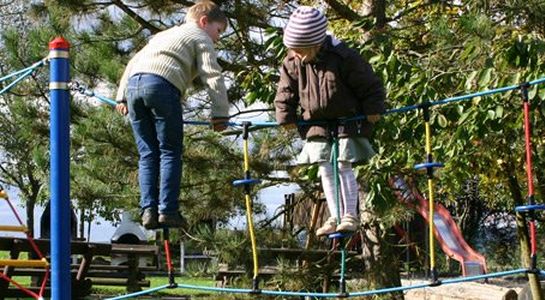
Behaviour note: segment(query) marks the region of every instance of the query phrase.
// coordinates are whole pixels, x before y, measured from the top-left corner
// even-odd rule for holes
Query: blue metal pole
[[[71,299],[70,249],[70,225],[69,170],[69,128],[70,112],[68,83],[69,79],[69,43],[60,36],[49,43],[50,56],[50,81],[49,85],[51,106],[50,117],[50,161],[51,218],[50,222],[51,234],[51,264],[52,268],[51,277],[51,300],[62,300]]]

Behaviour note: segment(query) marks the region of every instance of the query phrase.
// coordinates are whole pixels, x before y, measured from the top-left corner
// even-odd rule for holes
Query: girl
[[[352,168],[352,163],[369,160],[375,153],[368,140],[374,123],[378,121],[384,109],[385,94],[382,82],[374,73],[370,65],[354,50],[326,33],[327,18],[318,9],[302,5],[293,12],[284,31],[283,42],[289,51],[281,67],[275,100],[276,118],[279,124],[289,128],[294,128],[297,121],[302,119],[312,124],[298,126],[299,132],[306,142],[298,159],[298,163],[318,163],[323,189],[331,216],[316,233],[320,236],[336,232],[352,232],[358,229],[359,221],[356,211],[358,187]],[[338,137],[339,149],[338,162],[340,187],[342,200],[341,207],[337,208],[335,192],[335,179],[333,175],[333,167],[330,162],[332,142],[332,135]],[[353,117],[366,114],[367,119],[348,122],[335,122],[339,119]],[[337,209],[340,210],[341,219],[337,220]]]

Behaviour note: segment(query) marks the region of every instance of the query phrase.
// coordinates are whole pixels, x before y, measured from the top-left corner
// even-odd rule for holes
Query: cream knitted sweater
[[[227,117],[229,107],[226,89],[220,66],[217,61],[217,56],[212,39],[196,24],[192,22],[173,27],[156,34],[143,49],[138,52],[129,62],[120,81],[116,99],[122,101],[125,97],[125,92],[128,80],[133,75],[140,73],[148,73],[160,76],[167,80],[179,89],[183,97],[186,91],[194,79],[199,78],[206,88],[211,99],[212,117]]]

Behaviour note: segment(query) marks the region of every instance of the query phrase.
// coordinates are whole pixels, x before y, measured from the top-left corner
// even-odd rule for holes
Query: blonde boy
[[[212,1],[200,1],[189,9],[184,24],[170,28],[155,35],[144,48],[139,51],[129,62],[124,72],[119,85],[116,110],[122,114],[128,114],[139,154],[139,168],[140,206],[142,210],[142,222],[145,228],[150,229],[161,227],[180,227],[184,223],[179,211],[178,199],[180,192],[183,127],[181,100],[185,97],[185,93],[193,81],[197,79],[204,84],[211,99],[211,122],[215,131],[225,130],[229,107],[226,89],[214,46],[227,26],[227,17]]]

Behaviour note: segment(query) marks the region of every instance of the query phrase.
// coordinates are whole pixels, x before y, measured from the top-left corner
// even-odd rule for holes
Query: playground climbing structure
[[[213,292],[291,297],[309,297],[326,298],[370,296],[448,284],[521,274],[545,275],[544,271],[537,267],[536,214],[545,209],[545,205],[536,203],[534,198],[530,140],[529,103],[527,87],[545,83],[545,77],[536,80],[491,90],[453,97],[434,102],[427,102],[386,111],[385,115],[421,110],[423,114],[426,132],[425,162],[414,167],[426,171],[428,186],[428,207],[423,206],[426,211],[429,223],[430,265],[431,281],[427,283],[408,286],[386,288],[368,291],[348,291],[344,283],[344,276],[341,275],[340,292],[290,291],[259,289],[257,246],[253,228],[250,191],[250,186],[259,182],[250,177],[247,153],[248,142],[246,137],[244,142],[245,152],[245,161],[244,166],[245,178],[233,183],[245,187],[248,224],[248,230],[252,244],[252,256],[254,267],[253,288],[223,288],[176,283],[171,275],[169,284],[136,293],[115,297],[110,299],[126,299],[149,294],[168,288],[182,288]],[[501,272],[485,274],[483,269],[479,274],[458,278],[440,280],[435,267],[435,248],[434,239],[437,229],[434,225],[435,215],[440,213],[434,201],[434,169],[442,167],[442,163],[433,160],[431,141],[430,107],[458,102],[513,90],[521,90],[523,94],[526,147],[526,158],[528,177],[528,205],[515,207],[516,212],[524,215],[528,221],[531,245],[531,265],[523,268]],[[71,299],[71,289],[64,284],[70,281],[70,245],[69,222],[70,218],[69,197],[69,136],[70,132],[69,121],[69,102],[70,82],[68,58],[69,44],[63,38],[57,38],[50,43],[50,53],[47,60],[50,64],[51,122],[51,184],[52,220],[58,220],[52,225],[51,256],[51,269],[52,295],[54,300]],[[247,130],[279,126],[274,122],[244,122],[226,124],[230,126],[240,126]],[[43,65],[44,60],[34,65],[13,74],[22,75],[0,91],[1,95],[39,66]],[[77,90],[89,96],[95,97],[107,105],[113,105],[115,101],[78,87]],[[360,116],[352,118],[336,120],[336,124],[360,120],[364,120],[367,116]],[[189,121],[184,124],[211,126],[208,122]],[[344,235],[334,234],[329,238],[341,240],[340,245],[344,250],[342,240]],[[343,272],[345,255],[341,257],[341,272]],[[48,267],[47,261],[33,263]],[[9,75],[1,78],[0,82],[13,77]],[[168,250],[168,233],[164,239]],[[301,121],[299,125],[309,124]]]
[[[49,263],[40,250],[34,241],[27,227],[25,226],[15,208],[9,199],[7,191],[0,187],[0,198],[7,204],[14,215],[19,225],[6,225],[0,224],[0,231],[5,232],[17,232],[25,234],[26,238],[38,257],[38,259],[16,259],[12,258],[8,259],[0,259],[0,265],[4,266],[4,270],[0,273],[0,277],[7,282],[13,284],[29,296],[35,299],[43,299],[43,296],[49,276]],[[9,276],[9,272],[14,267],[40,267],[45,269],[45,274],[42,279],[39,291],[37,292],[25,287]],[[6,205],[1,205],[0,209],[2,209]]]

